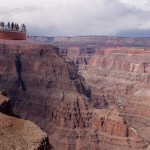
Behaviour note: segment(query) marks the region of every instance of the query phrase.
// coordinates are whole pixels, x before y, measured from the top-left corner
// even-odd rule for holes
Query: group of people
[[[20,26],[17,24],[19,23],[14,23],[13,21],[12,23],[8,22],[5,26],[5,23],[1,21],[0,24],[0,28],[2,29],[9,30],[22,31],[26,31],[26,25],[25,24],[21,24],[21,29]]]

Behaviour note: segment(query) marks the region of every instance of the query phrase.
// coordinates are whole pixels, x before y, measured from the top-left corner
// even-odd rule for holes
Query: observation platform
[[[0,28],[0,39],[14,40],[26,40],[26,32],[24,31],[17,31],[13,30],[15,31],[11,30],[1,30]]]
[[[1,21],[0,24],[0,39],[13,40],[26,40],[26,26],[25,24],[21,24],[21,26],[17,25],[19,24],[17,23],[12,22],[11,25],[9,21],[7,25],[5,25],[5,23]]]

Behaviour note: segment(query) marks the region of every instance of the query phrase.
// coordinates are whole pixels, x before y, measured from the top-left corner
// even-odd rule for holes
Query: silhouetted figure
[[[16,30],[19,30],[19,26],[20,25],[16,24]]]
[[[3,30],[4,26],[4,22],[1,21],[0,24],[0,26]]]
[[[11,26],[12,31],[14,28],[14,23],[12,21]]]
[[[25,31],[24,32],[26,31],[26,27],[25,24],[21,24],[21,31]]]
[[[0,23],[0,27],[2,27],[2,20]]]
[[[4,22],[2,22],[2,28],[4,28]]]
[[[10,23],[9,21],[7,25],[8,29],[10,29]]]

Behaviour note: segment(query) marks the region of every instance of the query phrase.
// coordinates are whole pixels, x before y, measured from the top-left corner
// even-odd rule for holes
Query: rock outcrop
[[[29,121],[10,116],[10,114],[13,114],[11,107],[11,102],[9,98],[7,96],[6,98],[6,93],[4,91],[0,91],[0,150],[21,150],[25,149],[36,150],[48,150],[52,149],[52,147],[49,143],[49,141],[46,133],[43,132],[38,126],[33,123]]]

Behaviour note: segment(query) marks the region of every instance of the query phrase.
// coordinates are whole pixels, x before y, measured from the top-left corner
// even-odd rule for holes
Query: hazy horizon
[[[42,0],[44,1],[38,0],[31,1],[27,0],[15,0],[10,4],[10,0],[6,0],[1,3],[0,10],[1,16],[1,20],[7,23],[8,21],[13,22],[13,21],[21,24],[23,23],[27,25],[27,30],[29,35],[34,36],[45,36],[49,37],[60,36],[70,36],[68,37],[77,36],[88,36],[86,35],[95,36],[108,36],[131,37],[150,37],[150,0],[110,0],[75,0],[77,1],[71,0]]]

